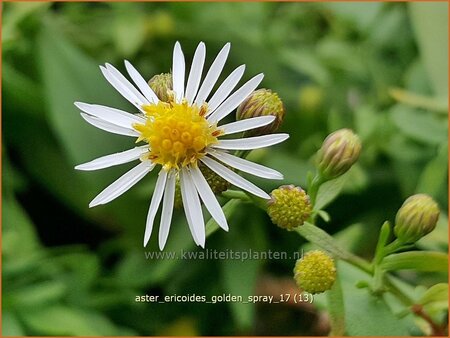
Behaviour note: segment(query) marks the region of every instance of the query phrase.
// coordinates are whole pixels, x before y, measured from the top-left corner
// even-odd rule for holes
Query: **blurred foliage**
[[[223,77],[243,62],[247,63],[246,79],[260,71],[265,72],[264,87],[277,91],[285,103],[287,114],[282,130],[291,133],[290,140],[276,149],[254,151],[249,157],[285,173],[284,183],[305,186],[308,172],[314,165],[314,154],[328,133],[342,127],[354,128],[364,142],[360,162],[339,182],[324,188],[330,191],[321,202],[333,216],[329,223],[320,224],[350,250],[370,258],[381,222],[392,218],[406,196],[419,192],[431,194],[443,209],[438,229],[418,243],[419,248],[446,251],[448,247],[447,212],[447,172],[448,12],[446,3],[111,3],[59,3],[4,3],[2,24],[3,222],[3,298],[3,335],[198,335],[266,334],[260,321],[277,323],[273,334],[317,335],[307,318],[277,316],[276,311],[247,304],[141,304],[134,301],[136,294],[253,294],[263,275],[290,276],[295,259],[279,261],[146,260],[141,246],[146,214],[155,176],[144,178],[143,183],[109,205],[89,210],[88,201],[128,168],[113,168],[87,175],[73,170],[74,165],[130,146],[129,140],[100,131],[85,123],[73,105],[74,100],[97,103],[126,109],[130,108],[102,77],[97,65],[109,62],[123,69],[123,59],[128,58],[147,78],[170,69],[174,41],[180,40],[189,64],[198,41],[205,41],[208,49],[207,65],[226,41],[233,44]],[[297,251],[298,239],[270,224],[268,217],[254,207],[239,208],[230,221],[230,233],[219,232],[207,239],[208,249]],[[351,330],[354,335],[411,334],[408,319],[396,321],[389,317],[388,309],[367,300],[360,292],[345,299],[354,319]],[[176,212],[166,250],[195,249],[182,213]],[[428,287],[447,277],[412,274],[410,282]],[[344,292],[359,274],[343,264],[342,271]],[[361,327],[357,314],[375,317],[373,327]],[[253,179],[268,192],[281,183]],[[428,290],[422,297],[430,304],[436,291]],[[155,235],[148,250],[157,250]]]

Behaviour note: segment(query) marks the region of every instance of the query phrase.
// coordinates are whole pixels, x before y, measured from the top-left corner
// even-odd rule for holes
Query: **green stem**
[[[392,277],[387,275],[386,274],[384,281],[387,291],[388,291],[394,295],[403,303],[407,306],[411,306],[415,303],[413,299],[412,299],[399,288],[392,282]]]
[[[229,190],[222,192],[222,196],[229,199],[238,199],[242,201],[249,202],[251,201],[250,197],[244,192],[243,191],[233,190]]]
[[[338,258],[347,262],[353,265],[372,275],[373,271],[371,264],[363,259],[343,249],[337,245],[336,241],[333,237],[323,230],[311,223],[306,222],[301,226],[295,228],[295,231],[310,242],[315,244]]]
[[[308,187],[308,191],[307,191],[310,198],[311,204],[314,206],[315,203],[317,198],[318,191],[321,185],[322,184],[326,181],[318,172],[313,179],[310,186]]]
[[[401,242],[397,239],[394,240],[394,241],[384,247],[381,253],[381,259],[388,255],[403,249],[408,249],[415,246],[415,244],[406,244],[402,242]]]
[[[344,305],[343,294],[341,285],[339,275],[338,275],[331,289],[326,292],[327,301],[329,310],[331,330],[328,336],[345,336],[345,309]]]

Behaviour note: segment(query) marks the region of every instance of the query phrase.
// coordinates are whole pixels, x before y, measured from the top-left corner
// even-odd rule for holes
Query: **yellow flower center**
[[[148,142],[150,151],[147,156],[153,162],[162,165],[166,170],[183,167],[192,164],[196,165],[197,161],[204,156],[206,147],[218,142],[217,138],[222,132],[214,125],[210,125],[204,116],[207,110],[206,104],[200,107],[195,105],[189,106],[185,100],[181,103],[169,102],[161,102],[142,106],[147,118],[145,124],[134,124],[133,127],[141,134],[136,142],[143,141]]]

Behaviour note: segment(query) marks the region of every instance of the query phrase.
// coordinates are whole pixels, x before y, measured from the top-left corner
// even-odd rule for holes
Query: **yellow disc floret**
[[[336,279],[336,269],[335,264],[332,258],[324,252],[319,250],[315,250],[307,253],[301,259],[297,260],[294,269],[294,278],[298,286],[306,292],[314,294],[325,292],[331,288]]]
[[[196,164],[199,159],[205,155],[205,148],[217,142],[217,138],[222,132],[214,125],[210,125],[204,116],[207,110],[206,105],[199,107],[195,105],[190,106],[184,101],[180,103],[171,102],[167,103],[161,101],[156,104],[151,104],[142,106],[147,118],[145,125],[136,123],[133,127],[141,134],[137,141],[146,141],[149,145],[149,149],[148,158],[153,162],[161,165],[167,170],[173,168],[179,168],[192,164]]]

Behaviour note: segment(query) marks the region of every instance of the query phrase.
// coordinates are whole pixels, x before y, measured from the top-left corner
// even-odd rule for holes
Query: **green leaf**
[[[329,213],[325,212],[327,211],[322,210],[318,210],[317,213],[317,215],[321,218],[326,222],[329,222],[331,218],[330,217]]]
[[[316,82],[323,85],[326,84],[330,81],[330,75],[328,71],[320,62],[312,51],[302,48],[303,49],[289,50],[282,50],[280,57],[281,61],[287,66],[293,70],[301,74],[305,74],[312,78]]]
[[[448,103],[446,99],[429,97],[427,96],[411,92],[398,88],[390,88],[389,94],[396,100],[400,102],[413,107],[440,113],[443,114],[448,114]]]
[[[146,18],[143,11],[140,10],[132,4],[122,3],[113,3],[114,7],[116,8],[114,24],[111,31],[113,40],[120,54],[126,57],[133,56],[141,47],[145,41],[147,36],[146,23]]]
[[[391,116],[394,123],[400,130],[404,134],[418,141],[430,144],[438,144],[447,142],[447,122],[434,114],[418,110],[401,104],[396,104],[391,110]]]
[[[117,329],[111,321],[102,315],[98,314],[94,312],[60,305],[50,306],[52,307],[40,308],[33,311],[25,311],[21,313],[21,317],[26,325],[34,334],[47,336],[51,335],[58,336],[93,336],[114,335],[118,333]]]
[[[420,177],[416,190],[417,193],[425,193],[430,195],[435,198],[439,197],[439,194],[444,191],[447,185],[448,171],[448,144],[444,143],[440,148],[435,158],[428,163]]]
[[[337,197],[344,187],[347,180],[348,174],[345,174],[337,178],[330,181],[326,182],[320,186],[317,196],[316,202],[314,206],[315,209],[318,210],[322,209],[330,203]]]
[[[334,256],[341,259],[345,261],[351,261],[352,263],[357,265],[364,270],[371,270],[367,262],[347,251],[342,248],[334,238],[324,231],[316,226],[307,222],[306,221],[303,225],[298,227],[294,230],[307,240],[320,247]]]
[[[124,101],[119,100],[120,94],[116,93],[102,75],[96,63],[74,46],[59,33],[56,24],[50,21],[43,28],[38,38],[38,59],[43,81],[43,87],[48,105],[48,115],[52,127],[62,144],[67,156],[73,164],[83,163],[102,154],[106,154],[126,149],[128,143],[129,149],[135,145],[133,141],[126,142],[124,138],[105,132],[94,127],[85,122],[74,105],[75,101],[104,104],[113,107],[121,108]]]
[[[438,283],[429,288],[422,296],[418,301],[417,303],[422,305],[426,305],[433,302],[438,302],[445,301],[448,307],[448,303],[449,293],[448,283]]]
[[[375,252],[375,258],[377,259],[376,263],[379,263],[379,259],[383,257],[379,255],[381,255],[384,247],[385,247],[389,238],[391,231],[390,225],[388,221],[384,222],[380,230],[379,238],[377,244]]]
[[[380,121],[380,115],[375,110],[373,106],[366,105],[360,107],[355,111],[354,115],[355,117],[356,131],[358,135],[363,142],[363,143],[371,137],[375,133],[378,128]]]
[[[337,277],[331,289],[326,292],[328,310],[329,312],[331,329],[330,336],[341,336],[345,335],[345,308],[344,304],[342,288],[340,282],[340,276]]]
[[[364,31],[368,29],[372,24],[376,24],[376,20],[384,5],[381,1],[380,3],[376,2],[367,3],[357,2],[326,2],[321,4],[326,8],[332,11],[332,15],[340,19],[348,21],[356,25],[357,29]]]
[[[244,255],[249,253],[249,248],[257,252],[263,251],[265,245],[264,240],[264,231],[262,227],[260,218],[253,216],[248,220],[248,213],[241,212],[234,217],[235,223],[245,224],[245,228],[232,227],[226,237],[226,243],[225,248],[241,255],[240,259],[228,259],[221,262],[222,273],[225,292],[235,295],[240,295],[245,299],[255,293],[255,285],[258,277],[258,273],[264,261],[260,259],[255,259],[248,257],[245,259]],[[254,320],[255,310],[254,304],[239,302],[231,302],[230,305],[234,319],[242,330],[250,328]],[[242,222],[244,218],[246,222]]]
[[[31,258],[41,246],[36,232],[34,226],[25,211],[21,206],[13,197],[3,199],[3,208],[7,211],[2,214],[3,235],[2,248],[2,253],[4,262],[12,262],[24,257]]]
[[[294,157],[284,152],[276,152],[270,152],[262,163],[283,173],[284,178],[279,184],[277,181],[277,186],[284,184],[292,184],[301,186],[306,188],[306,175],[314,168],[309,164],[298,157]],[[253,161],[251,155],[247,158]],[[252,181],[258,182],[258,180],[254,180]]]
[[[2,315],[2,336],[25,336],[25,331],[22,325],[14,313],[7,311],[3,308]]]
[[[24,307],[33,308],[42,307],[42,306],[58,300],[64,295],[67,289],[66,285],[60,281],[55,280],[53,281],[48,281],[22,288],[13,292],[7,296],[8,301],[16,307],[21,308],[26,308]]]
[[[241,203],[241,201],[237,199],[233,199],[229,201],[222,207],[222,209],[227,219],[228,219],[232,216],[236,209]],[[210,236],[212,234],[219,229],[219,225],[218,224],[214,219],[212,216],[206,224],[206,237]]]
[[[174,255],[175,258],[182,250],[189,250],[194,248],[194,242],[189,232],[186,222],[181,222],[175,218],[172,223],[180,226],[173,226],[169,235],[169,239],[163,253],[158,249],[152,250],[152,240],[146,250],[130,250],[125,256],[117,267],[115,282],[124,287],[142,288],[165,281],[182,263],[182,259],[170,259],[168,255]],[[227,219],[231,217],[242,201],[234,199],[227,202],[222,208]],[[206,224],[206,236],[210,236],[220,228],[212,217]],[[136,276],[132,279],[128,278],[131,275]],[[155,242],[158,236],[154,236]]]
[[[2,66],[3,93],[5,102],[4,101],[5,106],[13,106],[15,111],[10,113],[17,113],[15,110],[20,107],[22,112],[39,116],[43,116],[42,112],[43,98],[42,91],[38,84],[34,82],[30,79],[5,62]],[[5,109],[5,114],[8,114],[11,110]]]
[[[342,261],[338,261],[337,271],[340,276],[342,285],[345,310],[346,332],[347,336],[410,336],[408,329],[413,325],[410,317],[400,319],[395,316],[383,299],[375,296],[370,293],[367,288],[360,289],[356,287],[356,282],[362,280],[369,280],[371,276],[350,265]]]
[[[440,271],[444,272],[448,271],[448,255],[444,253],[439,252],[423,251],[410,251],[396,254],[392,254],[384,258],[381,264],[381,267],[386,270],[392,271],[393,270],[399,270],[410,269],[418,271]]]
[[[418,2],[416,3],[409,3],[409,10],[412,23],[419,47],[421,56],[427,70],[430,79],[433,85],[436,94],[440,96],[447,97],[448,93],[448,3],[444,2],[440,3],[436,2]]]

